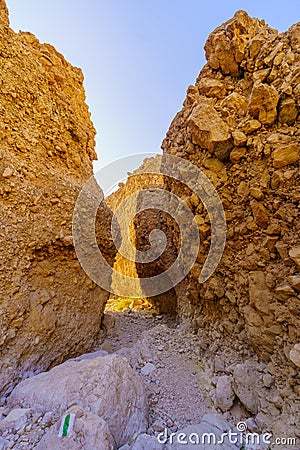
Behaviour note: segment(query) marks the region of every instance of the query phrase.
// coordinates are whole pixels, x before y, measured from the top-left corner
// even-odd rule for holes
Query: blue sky
[[[181,107],[188,85],[193,84],[198,73],[205,62],[203,47],[209,32],[232,16],[237,9],[244,9],[252,16],[265,19],[268,24],[280,31],[284,31],[299,20],[300,10],[299,0],[274,1],[240,0],[87,0],[52,0],[48,2],[39,0],[6,0],[10,13],[11,27],[15,30],[31,31],[43,42],[51,43],[74,65],[81,67],[84,73],[87,99],[97,133],[97,152],[99,160],[95,165],[95,170],[119,157],[134,153],[159,152],[161,143],[172,119]]]

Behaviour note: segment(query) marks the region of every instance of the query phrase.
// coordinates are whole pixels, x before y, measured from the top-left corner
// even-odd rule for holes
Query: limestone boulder
[[[277,117],[277,106],[279,99],[279,95],[277,91],[274,87],[267,84],[259,83],[254,86],[251,95],[248,107],[249,112],[254,118],[259,120],[260,123],[269,125],[274,123]]]
[[[106,422],[117,445],[125,444],[136,433],[141,433],[145,431],[147,426],[147,400],[143,384],[139,375],[134,371],[126,360],[118,355],[111,355],[89,359],[69,361],[55,367],[48,372],[42,373],[26,380],[19,384],[10,395],[9,405],[28,405],[35,410],[42,412],[57,411],[62,414],[66,412],[70,405],[74,404],[101,418]],[[98,422],[101,431],[106,432],[103,422]],[[90,421],[87,416],[85,421]]]
[[[69,435],[64,437],[60,435],[61,420],[55,424],[51,426],[36,447],[37,450],[47,450],[51,449],[60,450],[93,450],[97,449],[106,450],[114,450],[115,446],[115,442],[110,432],[108,425],[102,418],[95,414],[87,411],[79,406],[73,406],[67,410],[62,418],[62,421],[66,415],[71,414],[75,415],[74,422]]]
[[[247,365],[237,364],[234,369],[233,374],[233,388],[236,395],[247,410],[253,414],[257,414],[259,406],[258,393],[256,389],[256,377],[255,372],[252,372],[250,367],[247,367]]]

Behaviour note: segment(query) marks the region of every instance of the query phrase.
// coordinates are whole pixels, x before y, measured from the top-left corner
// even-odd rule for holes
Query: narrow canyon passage
[[[182,109],[176,115],[162,143],[162,154],[147,159],[106,199],[93,174],[96,133],[85,98],[83,71],[73,66],[51,45],[41,43],[32,33],[11,30],[5,0],[0,0],[0,204],[1,208],[0,235],[0,449],[31,450],[180,450],[182,433],[195,439],[207,433],[219,438],[224,433],[239,432],[239,442],[214,445],[217,450],[299,450],[300,392],[300,213],[299,173],[300,153],[300,22],[281,34],[261,20],[240,11],[210,34],[205,45],[206,62],[194,84],[188,87]],[[271,442],[254,445],[246,442],[247,432],[260,438],[272,436]],[[117,233],[127,224],[127,235]],[[191,440],[184,448],[196,448]],[[111,226],[118,215],[116,230]],[[205,442],[200,449],[209,450]]]

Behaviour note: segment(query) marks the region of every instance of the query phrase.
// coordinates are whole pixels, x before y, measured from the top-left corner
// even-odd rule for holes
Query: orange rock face
[[[165,178],[164,189],[179,195],[193,212],[200,231],[201,243],[196,263],[188,276],[168,294],[154,300],[164,311],[164,303],[176,293],[172,305],[183,320],[188,319],[199,338],[200,349],[207,348],[207,353],[224,359],[226,352],[236,352],[236,361],[244,361],[247,373],[252,373],[248,389],[257,389],[257,422],[274,430],[294,433],[296,427],[288,421],[294,409],[290,405],[299,398],[298,373],[300,332],[299,305],[299,200],[299,150],[300,138],[299,115],[300,90],[299,86],[300,24],[293,25],[287,32],[280,34],[266,25],[264,21],[250,18],[244,11],[238,11],[233,18],[216,29],[209,37],[205,46],[207,63],[201,71],[194,86],[189,86],[182,110],[175,117],[162,144],[163,153],[186,159],[202,170],[216,188],[224,208],[227,222],[227,240],[223,256],[214,274],[203,285],[198,282],[200,272],[207,257],[211,240],[211,224],[204,206],[197,196],[175,181]],[[149,213],[143,231],[135,234],[138,248],[142,250],[145,237],[155,227],[164,230],[172,244],[169,250],[173,262],[182,244],[171,220],[160,221],[159,214]],[[265,363],[265,371],[277,381],[271,396],[279,394],[281,399],[276,407],[260,383],[260,373],[249,369],[247,358],[258,360]],[[153,273],[137,265],[138,273],[143,276],[152,276],[168,266],[161,259]],[[247,400],[237,387],[236,392],[243,404],[251,411]]]
[[[95,132],[86,103],[81,70],[73,67],[50,45],[42,44],[30,33],[15,34],[9,27],[7,9],[3,0],[0,2],[0,66],[1,76],[0,111],[0,138],[1,142],[0,177],[1,196],[0,249],[1,270],[0,275],[0,392],[9,388],[24,374],[44,369],[73,355],[87,351],[91,348],[98,334],[101,315],[108,295],[90,281],[82,270],[74,252],[72,236],[72,218],[75,201],[83,184],[92,174],[92,161],[95,157],[94,144]],[[100,222],[109,219],[109,209],[100,213]]]

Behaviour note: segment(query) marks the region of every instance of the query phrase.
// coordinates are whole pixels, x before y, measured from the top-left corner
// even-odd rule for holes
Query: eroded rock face
[[[114,269],[129,277],[135,278],[139,278],[140,289],[138,293],[141,298],[134,300],[134,305],[138,306],[143,303],[143,297],[147,299],[147,290],[143,281],[144,277],[150,277],[162,272],[173,264],[176,258],[176,252],[172,240],[173,236],[168,232],[167,215],[165,212],[151,207],[151,201],[147,203],[147,209],[143,210],[144,204],[144,200],[143,189],[164,189],[164,175],[160,173],[161,158],[159,156],[154,158],[146,158],[143,163],[133,174],[129,174],[128,182],[119,184],[119,189],[106,199],[108,205],[114,213],[119,208],[123,208],[125,215],[124,220],[128,223],[126,217],[129,211],[133,213],[134,220],[129,227],[130,238],[138,250],[144,251],[150,248],[149,236],[152,231],[158,229],[162,231],[167,237],[166,247],[161,256],[153,261],[148,263],[129,261],[118,252],[114,266]],[[174,289],[150,298],[151,304],[161,313],[167,314],[173,316],[177,314],[177,302]],[[136,193],[136,197],[132,209],[124,206],[124,201]],[[127,296],[131,296],[130,291],[124,282],[122,295]],[[113,276],[112,288],[120,290],[120,286],[117,286]]]
[[[236,383],[238,377],[244,383],[244,374],[237,367],[234,377],[235,392],[261,424],[269,422],[277,431],[283,425],[294,429],[288,418],[291,411],[288,401],[296,402],[299,397],[298,350],[300,340],[299,297],[299,174],[300,149],[299,106],[300,97],[299,82],[300,24],[293,25],[287,32],[279,34],[263,22],[249,17],[245,12],[239,11],[234,17],[212,33],[205,46],[208,62],[202,70],[194,86],[189,87],[183,109],[177,114],[170,127],[162,146],[164,152],[186,158],[201,169],[212,181],[223,203],[227,222],[227,241],[223,257],[214,275],[204,284],[198,284],[198,278],[210,246],[210,224],[202,204],[191,197],[186,201],[196,216],[202,241],[197,263],[185,282],[188,296],[178,296],[179,310],[183,317],[190,317],[195,331],[207,337],[207,345],[222,350],[227,344],[241,355],[252,349],[267,363],[267,371],[275,378],[282,402],[271,401],[259,411],[258,403],[244,393]],[[215,135],[221,143],[225,138],[229,144],[227,152],[217,153],[211,144]],[[207,129],[207,117],[212,114],[197,114],[208,106],[214,110],[211,133],[202,134]],[[180,195],[184,192],[177,184],[170,182],[165,187]],[[205,163],[213,157],[223,165]],[[243,369],[246,374],[248,369],[246,362]],[[254,389],[251,381],[248,392]],[[256,371],[252,379],[259,379]],[[199,120],[195,121],[195,111]]]
[[[299,116],[300,86],[299,82],[300,24],[293,25],[287,32],[280,34],[258,19],[252,19],[244,11],[238,11],[233,18],[215,30],[209,37],[205,47],[208,62],[201,71],[194,86],[189,86],[182,110],[176,115],[162,144],[163,152],[186,159],[202,170],[216,188],[225,210],[227,226],[227,240],[224,253],[216,271],[205,283],[199,284],[198,279],[210,248],[211,226],[207,212],[197,196],[174,180],[164,177],[164,189],[178,195],[193,212],[200,232],[201,244],[196,264],[188,276],[175,288],[177,296],[177,311],[181,319],[189,319],[195,332],[199,334],[199,341],[204,340],[209,357],[226,352],[226,348],[236,352],[240,366],[232,366],[234,392],[246,409],[254,415],[261,427],[288,432],[294,435],[296,422],[291,421],[299,396],[299,377],[298,373],[300,333],[299,304],[299,183],[300,139]],[[251,367],[249,356],[265,362],[265,381],[269,375],[274,379],[274,387],[265,382],[265,388],[270,390],[270,396],[261,395],[253,398],[247,394],[253,390],[253,383],[261,378],[259,365]],[[163,223],[156,212],[157,227],[165,231],[172,245],[168,254],[173,256],[180,249],[180,240],[169,217]],[[142,233],[135,233],[138,249],[147,249],[145,238],[155,218],[149,216]],[[144,277],[153,274],[137,265],[137,272]],[[246,391],[242,389],[245,373],[248,381]],[[160,260],[159,270],[168,267]],[[259,381],[256,391],[263,392]],[[228,388],[230,402],[233,392]],[[166,295],[158,299],[163,303]]]
[[[211,180],[217,189],[225,210],[227,221],[227,243],[222,261],[214,275],[204,285],[199,285],[196,280],[208,249],[210,231],[202,204],[196,205],[191,196],[189,205],[199,219],[202,244],[199,260],[200,265],[188,279],[189,303],[185,303],[188,313],[192,317],[195,328],[210,328],[213,321],[223,334],[236,335],[247,333],[247,338],[261,357],[268,360],[276,354],[281,365],[290,365],[289,351],[300,339],[298,294],[295,285],[298,271],[299,215],[299,148],[300,132],[297,117],[299,109],[299,35],[300,25],[296,24],[285,33],[279,35],[262,21],[250,18],[245,12],[239,11],[230,21],[216,29],[208,39],[205,47],[208,63],[202,70],[194,86],[189,88],[183,109],[175,118],[162,145],[164,152],[188,159],[200,168]],[[228,142],[227,153],[214,151],[215,135],[224,150],[224,142]],[[224,164],[220,166],[205,163],[212,154]],[[169,183],[168,188],[180,193],[179,188]],[[203,131],[208,129],[207,122],[211,124],[211,133]],[[211,115],[210,110],[214,111],[214,120],[208,120]],[[223,292],[218,288],[223,285]]]
[[[14,33],[9,27],[6,3],[0,0],[0,69],[2,82],[0,96],[0,138],[1,142],[0,181],[1,196],[0,249],[1,254],[0,293],[0,392],[10,388],[21,375],[48,368],[52,364],[59,363],[68,357],[90,350],[98,334],[101,315],[108,295],[90,281],[82,270],[74,252],[72,236],[72,216],[75,202],[82,185],[92,174],[92,160],[96,157],[94,149],[95,132],[86,103],[81,70],[73,67],[50,45],[41,43],[30,33]],[[107,259],[113,260],[114,256],[106,229],[110,219],[110,211],[104,206],[99,213],[100,244],[106,248]]]

